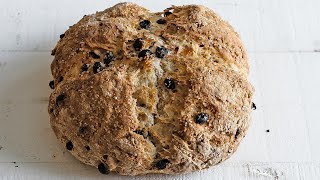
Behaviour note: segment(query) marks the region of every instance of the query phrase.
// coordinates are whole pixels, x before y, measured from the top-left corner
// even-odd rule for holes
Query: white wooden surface
[[[49,65],[52,59],[49,52],[54,46],[59,37],[70,25],[75,23],[85,14],[93,13],[98,10],[102,10],[119,2],[115,0],[102,1],[84,0],[73,1],[69,0],[42,1],[38,0],[0,0],[0,179],[12,180],[17,179],[50,179],[54,180],[67,179],[150,179],[155,180],[210,179],[320,179],[320,43],[320,0],[210,0],[205,1],[181,0],[177,1],[169,0],[164,2],[147,0],[130,0],[155,11],[159,11],[173,4],[177,5],[186,4],[203,4],[213,9],[232,24],[240,34],[248,49],[251,61],[251,80],[256,89],[254,100],[257,105],[257,110],[252,113],[253,121],[248,134],[234,156],[219,166],[203,171],[179,176],[153,175],[134,177],[124,177],[113,174],[106,176],[100,175],[95,169],[80,163],[76,160],[59,144],[50,128],[47,110],[47,98],[50,92],[48,83],[51,79]]]

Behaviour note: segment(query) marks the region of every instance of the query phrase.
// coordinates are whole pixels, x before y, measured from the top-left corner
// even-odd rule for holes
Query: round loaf
[[[238,35],[230,25],[208,8],[196,5],[180,6],[173,6],[158,13],[152,13],[144,8],[132,3],[120,3],[101,12],[85,16],[77,23],[69,28],[61,38],[52,52],[54,58],[51,68],[54,79],[50,86],[54,89],[50,97],[48,110],[53,131],[68,151],[83,163],[94,166],[103,174],[114,172],[123,175],[137,175],[151,173],[159,173],[172,174],[189,172],[204,169],[224,161],[232,155],[245,135],[250,121],[253,88],[248,81],[249,66],[246,52]]]

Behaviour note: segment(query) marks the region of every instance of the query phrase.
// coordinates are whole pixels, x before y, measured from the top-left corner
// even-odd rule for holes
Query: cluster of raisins
[[[109,66],[109,64],[113,61],[114,57],[113,53],[111,51],[107,51],[104,55],[104,57],[100,57],[101,56],[92,51],[90,51],[89,54],[92,58],[96,59],[100,59],[102,58],[102,63],[101,61],[97,61],[92,65],[93,73],[96,73],[94,74],[101,72],[105,67]],[[81,69],[82,71],[83,72],[88,71],[90,67],[90,64],[84,64]]]

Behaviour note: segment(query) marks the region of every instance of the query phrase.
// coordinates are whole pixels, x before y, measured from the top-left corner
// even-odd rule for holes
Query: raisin
[[[54,56],[56,52],[56,49],[54,49],[51,51],[51,55]]]
[[[91,149],[88,145],[86,147],[85,145],[85,149],[88,151],[91,150]]]
[[[134,41],[133,46],[136,51],[140,51],[143,45],[142,38],[138,38]]]
[[[209,115],[205,113],[199,113],[195,118],[195,122],[198,124],[202,124],[208,121],[209,119]]]
[[[103,163],[101,163],[98,165],[98,169],[101,174],[109,174],[110,172],[109,167]]]
[[[139,24],[141,28],[146,29],[150,28],[151,22],[148,20],[144,20],[139,23]]]
[[[172,12],[168,11],[164,13],[165,18],[166,17],[172,14]]]
[[[52,89],[54,89],[54,81],[53,80],[49,82],[49,87]]]
[[[82,134],[86,131],[87,127],[80,127],[79,130],[80,133]]]
[[[143,133],[143,130],[135,130],[134,132],[137,134],[141,135],[145,135]]]
[[[170,79],[165,79],[164,82],[165,87],[167,87],[169,89],[175,89],[176,86],[174,80]]]
[[[60,37],[61,40],[64,36],[65,38],[65,34],[61,34]]]
[[[66,144],[66,146],[67,150],[71,151],[73,148],[73,143],[70,141],[69,140]]]
[[[155,167],[158,169],[165,169],[166,167],[170,162],[168,159],[163,159],[159,161],[155,164]]]
[[[252,108],[251,106],[252,110],[256,110],[257,107],[256,106],[254,102],[252,102]]]
[[[161,24],[166,24],[166,20],[164,19],[160,19],[156,21],[158,22],[156,23]]]
[[[108,51],[107,52],[103,60],[105,64],[105,65],[109,65],[112,61],[114,57],[112,52]]]
[[[237,129],[237,130],[235,134],[235,139],[237,139],[240,134],[240,129]]]
[[[103,157],[106,161],[108,159],[108,155],[104,154],[106,155],[103,155]]]
[[[98,73],[102,71],[104,69],[105,65],[103,63],[99,62],[95,62],[93,66],[93,71],[94,73]]]
[[[90,64],[83,64],[83,66],[81,68],[82,72],[87,71],[88,71],[88,70],[90,66]]]
[[[147,49],[140,51],[138,55],[139,58],[143,58],[144,59],[151,56],[153,53],[152,54],[151,50]]]
[[[62,82],[64,78],[63,76],[60,76],[59,80],[58,78],[58,83]]]
[[[89,54],[92,58],[97,59],[101,58],[100,57],[100,56],[95,53],[96,52],[90,51]]]
[[[62,94],[56,97],[56,103],[57,107],[61,102],[63,105],[63,102],[66,97],[64,94]]]
[[[166,47],[161,46],[159,47],[157,47],[156,50],[156,57],[161,58],[165,57],[168,53],[168,49],[164,48]]]
[[[146,107],[146,104],[142,102],[137,102],[137,104],[136,102],[137,106],[142,107]]]

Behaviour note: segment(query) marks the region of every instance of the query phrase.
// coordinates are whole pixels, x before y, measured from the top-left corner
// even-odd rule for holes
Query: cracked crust
[[[107,172],[104,168],[123,175],[137,175],[151,173],[161,173],[172,174],[189,172],[204,169],[226,160],[237,148],[249,127],[253,88],[248,81],[249,69],[247,55],[238,35],[231,26],[210,10],[202,6],[192,5],[171,7],[160,13],[151,13],[146,9],[131,3],[121,3],[101,12],[86,16],[67,30],[52,52],[55,57],[51,65],[55,88],[50,96],[49,111],[52,128],[60,141],[65,144],[69,142],[68,150],[82,162],[99,168],[99,172]],[[95,62],[103,62],[105,55],[111,51],[113,59],[99,73],[94,73],[93,66]],[[134,41],[142,37],[142,49],[150,49],[153,54],[138,59],[139,52],[133,47]],[[200,113],[206,113],[209,117],[208,123],[196,124],[195,117]],[[169,51],[162,59],[156,54],[157,48],[163,46]],[[164,83],[165,79],[172,79],[175,84],[175,89],[168,89]],[[151,21],[149,29],[140,28],[139,23],[143,20]],[[88,64],[88,70],[83,72],[83,64]],[[165,23],[158,24],[157,19],[164,19]]]

